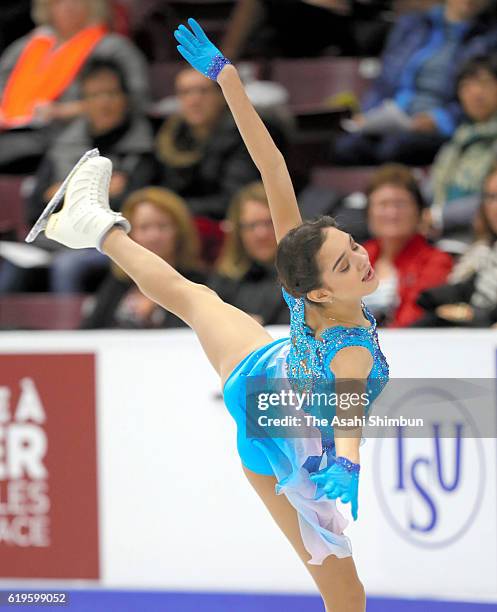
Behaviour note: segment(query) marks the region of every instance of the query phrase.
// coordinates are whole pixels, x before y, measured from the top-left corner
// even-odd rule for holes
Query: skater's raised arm
[[[179,43],[178,50],[181,54],[193,67],[206,76],[217,81],[221,88],[242,137],[252,159],[260,172],[267,195],[277,240],[281,240],[289,230],[301,224],[302,220],[290,176],[284,159],[249,99],[236,69],[209,40],[197,22],[190,18],[188,22],[194,33],[182,24],[174,34]]]
[[[302,220],[288,169],[285,160],[247,96],[244,87],[234,66],[228,64],[218,76],[218,81],[243,139],[252,158],[260,173],[267,195],[277,241],[281,240],[289,230],[301,224]]]

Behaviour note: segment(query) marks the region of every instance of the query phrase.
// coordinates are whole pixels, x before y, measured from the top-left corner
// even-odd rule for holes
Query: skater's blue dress
[[[324,496],[315,499],[319,491],[308,475],[332,463],[335,453],[333,434],[304,436],[296,438],[273,437],[249,438],[246,432],[246,409],[247,377],[256,377],[259,385],[261,380],[286,379],[293,390],[311,390],[314,383],[330,381],[333,387],[334,375],[330,368],[330,363],[340,349],[351,346],[363,346],[372,353],[373,365],[367,380],[370,399],[367,415],[373,400],[388,382],[389,368],[378,342],[375,318],[363,303],[363,313],[370,323],[370,327],[354,327],[336,326],[328,328],[317,339],[305,321],[305,302],[303,298],[294,298],[283,287],[282,292],[291,313],[290,337],[275,340],[247,355],[235,368],[225,383],[223,393],[226,406],[237,423],[237,447],[243,465],[258,474],[273,475],[277,478],[276,493],[285,494],[298,513],[303,542],[311,556],[309,563],[320,564],[328,555],[333,554],[340,558],[352,555],[350,539],[342,533],[348,522],[336,508],[336,502]]]

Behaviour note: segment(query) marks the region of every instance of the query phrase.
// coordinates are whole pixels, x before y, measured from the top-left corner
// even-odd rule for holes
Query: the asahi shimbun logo
[[[420,407],[440,402],[451,409],[446,411],[449,416],[443,420],[423,415],[428,428],[429,437],[419,438],[409,437],[407,429],[401,427],[397,428],[395,437],[383,437],[375,440],[374,461],[374,472],[375,488],[380,504],[389,524],[403,537],[417,545],[434,548],[446,546],[460,538],[473,522],[479,510],[484,490],[485,472],[483,446],[475,423],[465,406],[448,391],[426,386],[408,392],[396,402],[398,408],[392,408],[390,416],[395,416],[399,412],[406,416],[420,416]]]

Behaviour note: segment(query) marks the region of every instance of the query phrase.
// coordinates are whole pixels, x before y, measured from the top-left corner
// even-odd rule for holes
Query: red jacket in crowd
[[[450,255],[441,251],[428,243],[426,239],[421,234],[415,234],[398,254],[393,262],[398,275],[398,292],[400,301],[392,320],[385,327],[406,327],[418,320],[424,312],[416,303],[417,297],[423,290],[446,283],[447,277],[452,268],[453,262]],[[364,247],[367,251],[372,265],[374,266],[381,253],[381,246],[379,240],[373,239],[364,243]]]

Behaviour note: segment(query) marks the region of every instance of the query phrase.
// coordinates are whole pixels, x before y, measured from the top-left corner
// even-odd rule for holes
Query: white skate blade
[[[27,243],[33,242],[41,231],[45,230],[50,216],[64,198],[69,181],[77,170],[89,159],[100,155],[99,150],[96,148],[86,152],[79,160],[65,179],[55,194],[49,202],[25,239]]]

